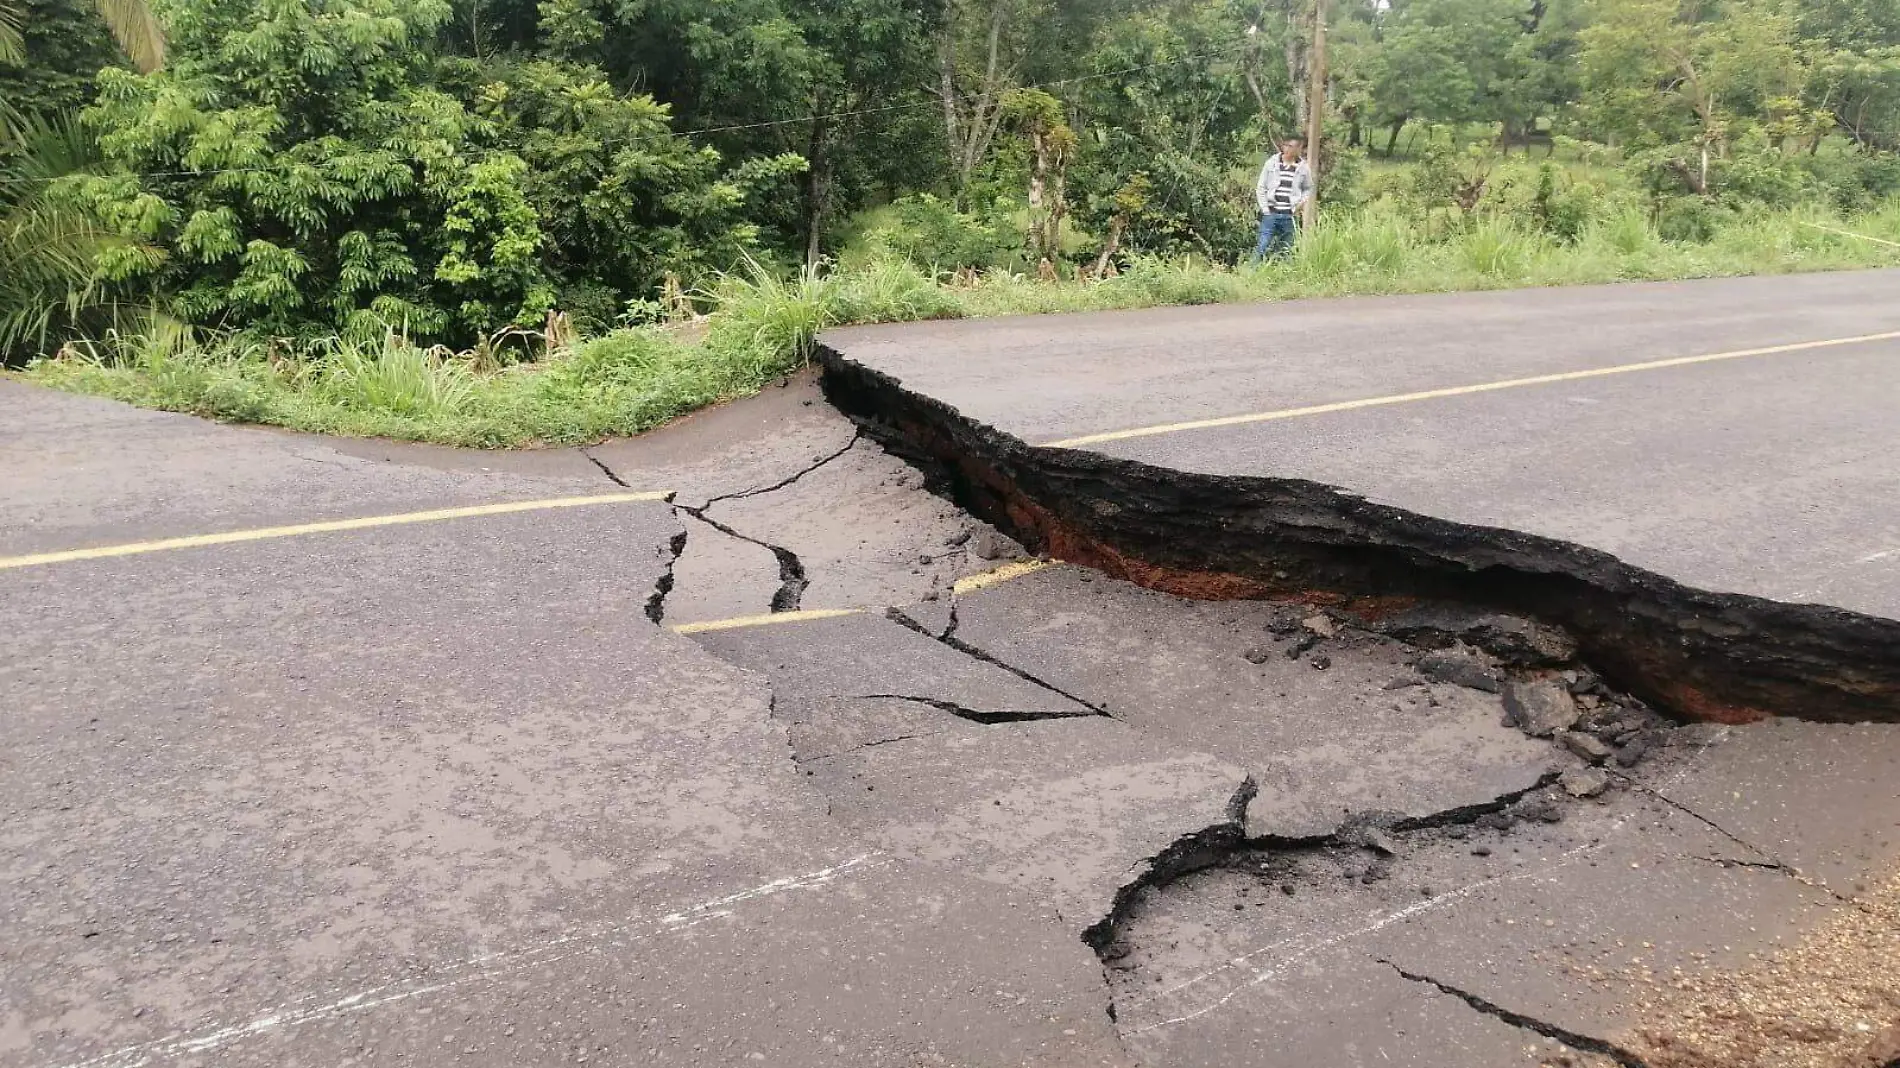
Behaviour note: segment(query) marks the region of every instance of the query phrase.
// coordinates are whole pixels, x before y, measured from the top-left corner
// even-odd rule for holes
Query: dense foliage
[[[1274,138],[1303,128],[1314,0],[152,0],[0,0],[0,348],[18,355],[121,323],[134,311],[317,352],[329,339],[378,344],[385,335],[517,356],[617,325],[680,318],[709,306],[701,291],[735,270],[782,274],[825,258],[898,258],[931,272],[1001,269],[1045,277],[1106,276],[1149,254],[1233,260],[1250,246],[1250,174]],[[1900,11],[1894,0],[1330,0],[1322,200],[1334,212],[1382,204],[1435,241],[1506,216],[1556,241],[1578,241],[1592,222],[1639,211],[1665,240],[1704,241],[1747,211],[1809,205],[1867,211],[1900,189]],[[1537,146],[1553,164],[1506,162]]]

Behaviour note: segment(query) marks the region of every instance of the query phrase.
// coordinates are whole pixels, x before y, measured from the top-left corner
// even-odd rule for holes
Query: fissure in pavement
[[[865,700],[884,699],[927,705],[967,721],[985,725],[1011,724],[1100,715],[1096,712],[1059,710],[987,710],[971,708],[952,701],[929,697],[894,694],[858,694],[854,699]]]
[[[1144,902],[1175,891],[1190,875],[1250,879],[1277,894],[1385,893],[1440,879],[1458,858],[1487,857],[1516,823],[1553,835],[1571,807],[1609,791],[1638,790],[1669,804],[1751,851],[1746,859],[1694,858],[1801,879],[1799,872],[1658,792],[1629,771],[1653,752],[1683,743],[1642,697],[1681,718],[1731,721],[1786,710],[1821,719],[1893,718],[1893,680],[1869,650],[1900,649],[1884,622],[1820,610],[1788,609],[1792,636],[1734,637],[1788,607],[1699,593],[1581,548],[1444,523],[1374,506],[1321,486],[1265,479],[1193,479],[1121,461],[1023,445],[861,370],[834,362],[828,382],[835,403],[861,417],[861,433],[933,476],[933,489],[1034,548],[1166,592],[1202,599],[1257,598],[1328,606],[1337,625],[1403,645],[1418,679],[1395,679],[1386,687],[1447,684],[1497,694],[1509,721],[1574,763],[1523,788],[1423,815],[1356,812],[1327,833],[1300,837],[1249,833],[1254,778],[1242,782],[1220,820],[1186,831],[1140,865],[1084,936],[1103,964],[1116,1000],[1130,987],[1114,974],[1173,952],[1141,927]],[[1057,675],[1042,678],[959,636],[964,614],[953,593],[940,631],[893,607],[889,620],[1103,717],[1115,701]],[[716,497],[680,511],[728,535],[771,550],[781,567],[773,611],[796,610],[807,578],[795,552],[737,531],[704,513],[718,502],[774,492],[850,451],[863,437],[858,437],[775,484]],[[1635,1068],[1643,1063],[1616,1045],[1512,1010],[1422,973],[1401,972],[1504,1022]],[[852,693],[852,697],[924,704],[966,721],[996,726],[1086,715],[1027,710],[979,710],[901,683],[908,692]],[[1297,612],[1267,628],[1281,645],[1269,653],[1326,668],[1334,634],[1304,632]],[[872,737],[849,751],[910,741],[933,732],[912,729]],[[1408,875],[1408,882],[1370,890],[1370,884]],[[837,754],[793,755],[800,764]],[[1633,609],[1633,624],[1612,617]]]
[[[769,609],[773,614],[799,610],[804,592],[809,587],[809,580],[802,562],[796,553],[789,549],[740,532],[706,514],[707,506],[695,508],[683,505],[675,505],[677,510],[727,536],[761,547],[772,553],[777,563],[779,584],[771,599]]]
[[[965,655],[1008,672],[1032,684],[1084,707],[1095,715],[1113,718],[1106,709],[999,658],[984,650],[955,637],[955,614],[943,633],[935,633],[899,608],[891,607],[886,609],[887,617],[904,627]]]
[[[1459,999],[1478,1012],[1582,1051],[1608,1057],[1623,1068],[1650,1068],[1648,1062],[1627,1050],[1608,1041],[1575,1032],[1527,1015],[1512,1011],[1479,996],[1431,977],[1409,971],[1388,960],[1379,960],[1407,981],[1428,985],[1442,993]]]
[[[1588,661],[1618,685],[1683,718],[1736,723],[1778,714],[1825,721],[1900,721],[1900,623],[1831,608],[1694,589],[1586,547],[1532,535],[1447,521],[1367,501],[1335,488],[1298,479],[1214,476],[1164,469],[1089,452],[1027,445],[821,345],[827,395],[889,450],[934,473],[934,487],[1033,549],[1162,591],[1200,599],[1265,598],[1307,600],[1376,618],[1424,601],[1474,605],[1539,620],[1573,635]]]

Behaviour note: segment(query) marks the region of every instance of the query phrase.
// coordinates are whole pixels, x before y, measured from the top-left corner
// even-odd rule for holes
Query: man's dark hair
[[[1305,141],[1302,136],[1292,135],[1280,139],[1280,144],[1296,144],[1304,148]]]

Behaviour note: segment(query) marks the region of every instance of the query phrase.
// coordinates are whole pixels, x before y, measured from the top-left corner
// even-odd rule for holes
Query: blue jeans
[[[1296,227],[1294,217],[1291,213],[1273,212],[1261,216],[1257,246],[1253,257],[1255,261],[1283,256],[1290,252],[1296,239]]]

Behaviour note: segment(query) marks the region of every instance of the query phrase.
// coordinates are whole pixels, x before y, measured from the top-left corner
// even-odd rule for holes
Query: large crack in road
[[[1296,479],[1222,477],[1170,470],[1090,452],[1030,445],[976,422],[831,348],[820,347],[828,396],[889,449],[937,473],[937,482],[962,505],[1034,549],[1154,588],[1195,598],[1286,598],[1332,603],[1374,615],[1421,600],[1481,606],[1558,625],[1577,639],[1593,664],[1623,686],[1686,718],[1738,723],[1777,714],[1841,722],[1900,720],[1900,623],[1825,606],[1792,604],[1695,589],[1586,547],[1519,532],[1455,523],[1371,502],[1336,488]]]
[[[1650,1042],[1654,1005],[1626,1004],[1631,978],[1581,999],[1573,976],[1550,981],[1521,1003],[1495,973],[1390,937],[1395,930],[1523,914],[1520,889],[1649,865],[1745,902],[1733,923],[1785,906],[1761,880],[1777,880],[1801,900],[1860,910],[1865,904],[1673,790],[1718,743],[1721,729],[1698,723],[1790,710],[1821,721],[1886,717],[1887,668],[1862,662],[1889,637],[1878,621],[1799,609],[1795,641],[1756,636],[1730,654],[1711,651],[1786,606],[1705,601],[1574,549],[1486,533],[1369,525],[1349,497],[1227,480],[1176,492],[1151,484],[1161,476],[1010,441],[834,363],[831,395],[863,420],[847,441],[790,474],[676,510],[736,540],[771,550],[767,614],[850,609],[841,619],[695,635],[710,651],[766,677],[795,764],[835,818],[895,855],[1037,892],[1100,960],[1116,1025],[1142,1064],[1236,1063],[1231,1005],[1326,995],[1285,991],[1301,973],[1337,967],[1370,992],[1389,974],[1417,1007],[1421,988],[1543,1042],[1547,1063],[1715,1066]],[[926,509],[927,490],[966,508],[852,554],[832,548],[816,524]],[[1021,554],[982,520],[1074,564],[961,597],[951,581]],[[1581,975],[1608,965],[1576,936],[1544,947]],[[1682,960],[1721,970],[1770,947],[1711,920],[1744,949]],[[1647,915],[1655,893],[1638,881],[1614,891],[1636,896],[1651,941],[1684,921]],[[1596,625],[1608,595],[1630,598],[1643,623],[1619,629]],[[1435,1007],[1415,1008],[1461,1041],[1496,1042]],[[703,515],[716,502],[751,502],[743,531]],[[815,605],[785,595],[789,556],[799,591],[831,585]],[[1490,1063],[1467,1049],[1459,1062],[1412,1054],[1410,1063]],[[1509,946],[1541,933],[1530,922],[1503,935]],[[911,463],[923,479],[893,474],[890,454]],[[1097,571],[1161,592],[1147,593],[1094,577]]]

